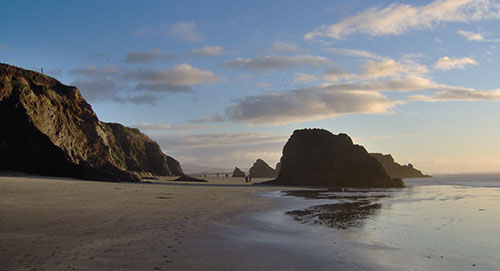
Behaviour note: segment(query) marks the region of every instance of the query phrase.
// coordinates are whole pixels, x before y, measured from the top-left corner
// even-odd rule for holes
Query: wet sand
[[[159,184],[93,182],[70,179],[29,176],[1,176],[0,181],[0,270],[178,270],[188,258],[178,258],[179,254],[188,255],[191,248],[184,242],[194,236],[204,235],[208,225],[212,225],[215,219],[222,221],[230,214],[241,214],[257,210],[270,205],[273,199],[258,196],[263,192],[276,190],[276,188],[248,186],[240,178],[209,178],[209,183],[200,184],[194,183],[170,182],[171,178],[164,178],[160,180],[150,180]]]

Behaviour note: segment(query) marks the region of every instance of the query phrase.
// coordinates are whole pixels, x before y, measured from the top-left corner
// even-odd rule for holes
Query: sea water
[[[283,250],[291,255],[303,253],[308,254],[310,260],[320,263],[324,270],[338,269],[379,270],[500,270],[500,175],[445,175],[426,178],[405,180],[409,188],[404,189],[349,189],[343,192],[338,192],[325,190],[301,192],[294,191],[281,193],[282,203],[279,208],[255,215],[253,219],[260,222],[261,228],[252,230],[247,236],[252,236],[256,242],[267,242],[269,246],[282,246]]]

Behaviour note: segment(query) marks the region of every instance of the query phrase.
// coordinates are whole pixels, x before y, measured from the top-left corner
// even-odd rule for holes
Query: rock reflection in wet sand
[[[286,214],[292,216],[295,220],[305,224],[311,224],[322,225],[333,228],[340,229],[358,228],[363,226],[366,219],[370,217],[378,214],[382,205],[378,203],[374,203],[375,200],[388,196],[386,195],[374,195],[371,193],[363,193],[359,191],[345,191],[348,192],[356,192],[356,196],[351,193],[332,193],[338,191],[324,190],[301,190],[299,191],[289,191],[284,193],[288,196],[294,196],[312,199],[334,199],[338,201],[330,204],[325,204],[313,206],[304,210],[297,210],[286,212]]]

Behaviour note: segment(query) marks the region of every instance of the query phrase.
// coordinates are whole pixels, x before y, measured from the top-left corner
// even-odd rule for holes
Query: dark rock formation
[[[178,178],[173,180],[174,181],[192,182],[208,182],[208,181],[204,179],[200,179],[186,175],[183,175]]]
[[[181,175],[182,171],[178,162],[162,153],[159,145],[137,130],[117,124],[101,122],[76,87],[66,86],[55,79],[36,72],[26,70],[5,64],[0,64],[0,128],[0,169],[21,171],[41,175],[74,177],[84,179],[114,181],[138,181],[141,174],[146,173],[161,175]]]
[[[354,145],[350,137],[345,134],[334,135],[328,131],[320,129],[305,129],[303,130],[296,130],[285,145],[283,150],[283,154],[281,160],[281,169],[277,178],[264,184],[295,186],[351,187],[405,187],[404,182],[399,179],[393,179],[387,174],[382,166],[375,158],[371,157],[363,147],[359,145]]]
[[[382,165],[388,174],[393,178],[414,178],[431,177],[428,175],[424,175],[421,171],[414,168],[412,164],[405,165],[403,166],[395,162],[393,157],[389,154],[385,155],[381,153],[370,153],[370,155],[378,160]]]
[[[246,176],[244,172],[242,171],[237,167],[236,166],[232,174],[232,177],[244,177]]]
[[[256,161],[250,169],[249,171],[249,175],[253,178],[275,178],[277,175],[276,171],[272,168],[264,161],[260,159],[257,159]]]
[[[278,175],[281,169],[281,162],[278,162],[276,165],[275,170],[277,175]]]

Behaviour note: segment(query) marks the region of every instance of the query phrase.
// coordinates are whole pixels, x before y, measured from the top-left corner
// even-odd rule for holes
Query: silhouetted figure
[[[219,177],[219,173],[216,173],[217,179]]]
[[[44,72],[43,71],[43,67],[41,67],[41,71],[42,75]]]
[[[225,177],[226,178],[228,178],[228,174],[226,172]]]
[[[248,180],[249,176],[245,176],[245,183],[248,183]]]

